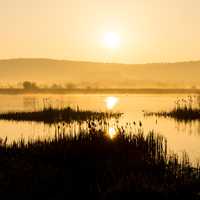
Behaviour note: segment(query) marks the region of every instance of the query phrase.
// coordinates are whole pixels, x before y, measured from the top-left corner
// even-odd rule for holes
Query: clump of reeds
[[[5,120],[27,121],[32,121],[49,123],[62,122],[71,122],[76,121],[80,122],[88,120],[99,120],[113,118],[119,118],[122,114],[123,113],[103,112],[99,112],[84,110],[82,110],[77,107],[76,109],[72,109],[71,107],[62,108],[44,107],[42,110],[26,112],[13,112],[1,113],[0,115],[0,119]]]
[[[152,132],[145,136],[140,125],[137,131],[127,135],[126,128],[122,127],[116,127],[116,133],[114,137],[110,138],[107,131],[90,122],[87,130],[82,130],[78,135],[65,134],[61,131],[56,133],[54,138],[26,142],[23,140],[8,145],[2,141],[0,148],[0,194],[9,191],[13,194],[20,193],[21,197],[29,195],[34,199],[39,194],[47,199],[65,199],[67,195],[72,195],[74,199],[81,194],[82,198],[103,199],[109,199],[114,197],[115,192],[131,192],[134,198],[134,192],[157,192],[165,199],[170,198],[170,192],[174,192],[176,196],[180,196],[185,192],[191,195],[190,197],[196,197],[200,189],[200,177],[199,168],[193,168],[186,154],[185,153],[182,160],[175,154],[168,154],[167,149],[167,140],[162,136]]]
[[[151,115],[162,117],[170,117],[180,121],[184,121],[199,120],[200,118],[200,96],[188,96],[187,98],[183,98],[179,99],[179,98],[176,100],[175,105],[173,109],[169,111],[153,112],[147,112],[146,111],[145,116],[153,116]]]

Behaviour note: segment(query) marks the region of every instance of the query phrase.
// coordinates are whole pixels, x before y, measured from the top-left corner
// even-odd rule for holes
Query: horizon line
[[[88,63],[101,64],[105,64],[122,65],[145,65],[168,64],[188,63],[195,63],[200,62],[200,59],[192,60],[175,61],[171,61],[155,62],[136,63],[132,63],[114,62],[105,62],[101,61],[83,60],[65,59],[52,58],[42,57],[14,57],[12,58],[0,58],[0,61],[4,61],[19,60],[47,60],[63,62],[71,62]]]

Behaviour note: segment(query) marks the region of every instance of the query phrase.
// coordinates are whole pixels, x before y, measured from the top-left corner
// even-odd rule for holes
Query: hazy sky
[[[0,51],[0,58],[33,57],[40,57],[61,59],[84,60],[110,62],[142,63],[147,62],[168,62],[187,60],[195,60],[200,59],[200,0],[0,0],[0,42],[1,46]],[[120,48],[116,49],[107,49],[103,43],[103,37],[106,32],[114,32],[120,35],[121,41]]]

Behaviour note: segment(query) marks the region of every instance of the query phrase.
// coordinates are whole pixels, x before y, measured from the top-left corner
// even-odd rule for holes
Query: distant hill
[[[9,59],[7,60],[0,60],[0,82],[3,83],[21,82],[27,80],[42,83],[69,83],[69,82],[81,85],[88,85],[92,84],[97,87],[172,87],[185,87],[200,86],[200,61],[189,62],[167,63],[143,64],[112,64],[88,62],[71,61],[63,60],[41,59]]]

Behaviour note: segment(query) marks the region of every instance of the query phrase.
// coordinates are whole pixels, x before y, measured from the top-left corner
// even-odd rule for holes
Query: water
[[[170,150],[180,154],[184,151],[186,151],[194,162],[200,158],[200,123],[196,121],[189,123],[179,123],[172,119],[153,117],[145,118],[142,111],[163,111],[170,110],[174,105],[175,100],[179,97],[187,97],[187,95],[177,94],[128,94],[124,95],[120,94],[113,95],[82,95],[76,94],[78,95],[0,95],[0,112],[15,111],[24,111],[37,110],[49,104],[53,105],[56,107],[70,106],[74,108],[78,106],[82,109],[86,109],[98,111],[105,111],[110,110],[125,113],[120,121],[121,125],[126,125],[126,123],[135,121],[137,126],[135,127],[139,127],[139,121],[141,121],[145,133],[147,133],[151,130],[154,130],[167,138]],[[23,137],[25,139],[31,139],[51,137],[54,136],[56,127],[55,125],[50,126],[42,123],[28,122],[18,122],[0,121],[0,137],[4,138],[8,136],[8,142],[12,142],[14,140],[18,140]],[[76,129],[77,124],[73,124],[71,128]],[[110,129],[112,135],[115,133],[112,127]]]

